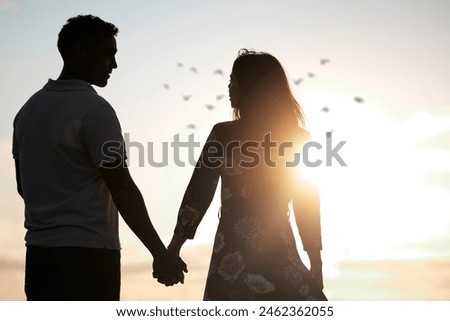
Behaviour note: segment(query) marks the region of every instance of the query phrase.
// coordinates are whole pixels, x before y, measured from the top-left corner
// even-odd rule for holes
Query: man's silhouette
[[[28,300],[120,300],[120,246],[118,232],[118,210],[125,221],[154,257],[153,266],[155,275],[162,284],[173,285],[183,280],[184,263],[177,257],[168,253],[149,219],[144,201],[127,168],[120,124],[112,107],[106,100],[99,96],[91,85],[105,87],[112,71],[118,66],[115,59],[117,27],[94,16],[88,15],[70,18],[59,33],[58,47],[64,62],[62,71],[57,80],[49,80],[46,85],[29,99],[14,119],[13,152],[16,166],[17,188],[25,203],[26,253],[25,289]],[[108,153],[108,148],[115,148],[114,153]]]

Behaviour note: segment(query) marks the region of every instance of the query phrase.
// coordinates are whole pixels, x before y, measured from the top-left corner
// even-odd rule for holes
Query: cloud
[[[17,14],[20,9],[20,5],[17,4],[9,0],[0,0],[0,11],[10,11],[11,13],[11,22],[14,23],[15,23]]]

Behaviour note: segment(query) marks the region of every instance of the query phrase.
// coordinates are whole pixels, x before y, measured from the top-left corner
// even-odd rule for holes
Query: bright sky
[[[23,229],[15,230],[10,228],[22,220],[23,204],[16,194],[10,150],[13,118],[24,102],[50,78],[58,77],[62,63],[56,48],[57,34],[67,19],[75,15],[91,13],[119,26],[117,62],[119,67],[113,74],[107,87],[97,91],[115,107],[124,132],[129,133],[131,141],[143,143],[154,142],[155,159],[161,156],[162,141],[171,142],[177,132],[184,141],[193,133],[196,141],[203,143],[213,124],[231,119],[228,97],[217,99],[218,95],[227,95],[228,74],[239,48],[248,48],[270,52],[280,60],[292,80],[302,78],[300,85],[291,84],[294,92],[305,110],[313,137],[319,141],[325,140],[324,130],[333,130],[333,141],[347,141],[340,154],[349,166],[321,167],[313,173],[321,189],[324,243],[323,259],[333,263],[345,259],[366,259],[450,257],[450,59],[450,2],[445,0],[413,1],[326,0],[176,1],[16,1],[0,0],[0,195],[1,203],[0,220],[8,236],[0,255],[15,258],[12,244],[22,245]],[[145,198],[154,222],[167,243],[170,239],[178,207],[192,171],[190,164],[183,168],[174,166],[169,149],[169,166],[160,169],[147,165],[139,169],[137,148],[130,148],[132,173]],[[197,241],[212,242],[219,205],[216,199],[199,230]],[[125,228],[121,239],[125,245],[138,242]],[[363,102],[355,102],[354,97],[363,97]],[[325,58],[330,60],[325,65],[319,62]],[[196,125],[196,130],[188,128],[189,123]],[[214,72],[223,69],[224,77]],[[192,95],[186,102],[182,95]]]

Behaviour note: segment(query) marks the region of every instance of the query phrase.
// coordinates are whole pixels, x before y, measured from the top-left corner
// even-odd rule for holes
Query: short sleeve
[[[19,160],[19,156],[18,147],[17,139],[15,135],[15,133],[13,133],[12,150],[13,157],[15,160]]]
[[[126,158],[125,147],[120,124],[115,112],[111,106],[105,104],[97,106],[82,119],[81,126],[81,139],[92,161],[96,167],[107,167],[112,164],[122,164]]]
[[[19,150],[18,143],[15,131],[16,123],[18,115],[17,115],[14,120],[13,124],[13,128],[12,145],[12,151],[13,157],[15,160],[19,160]]]

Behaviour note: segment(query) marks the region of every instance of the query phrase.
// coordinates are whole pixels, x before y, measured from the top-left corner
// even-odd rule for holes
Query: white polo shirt
[[[18,113],[14,121],[13,148],[13,157],[20,161],[21,183],[25,206],[26,244],[45,247],[58,247],[67,246],[97,248],[120,249],[118,230],[118,212],[114,204],[110,193],[99,172],[99,167],[103,161],[110,162],[114,158],[124,161],[126,157],[120,125],[114,110],[106,100],[99,96],[91,85],[81,80],[50,80],[43,88],[31,97]],[[111,141],[121,144],[122,148],[107,156],[102,151],[103,143]]]

